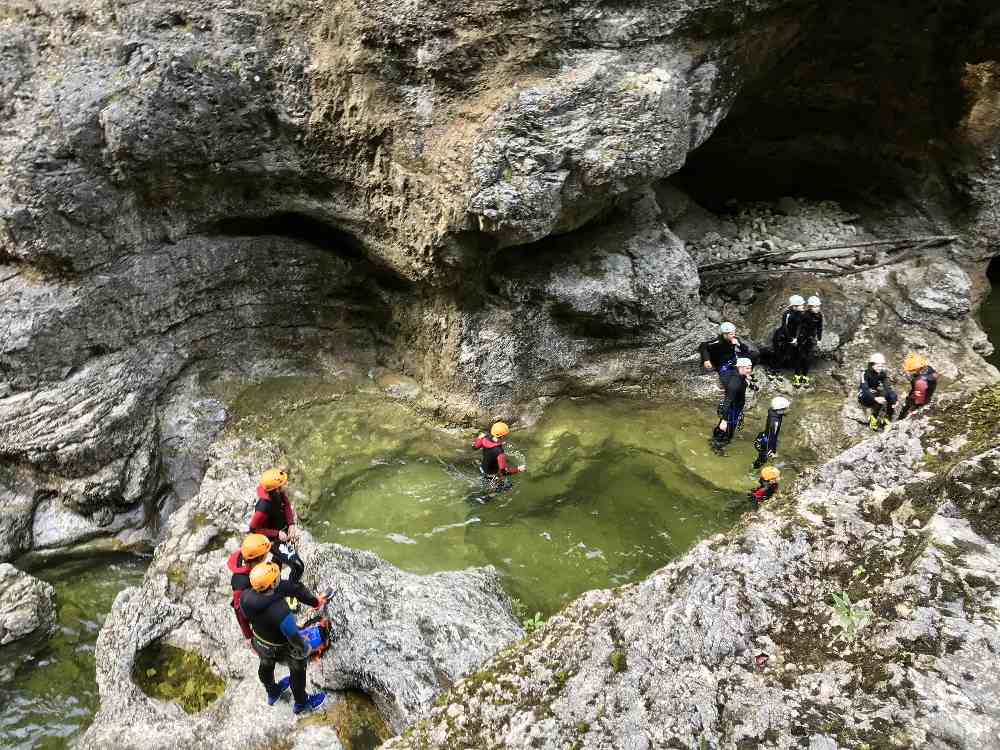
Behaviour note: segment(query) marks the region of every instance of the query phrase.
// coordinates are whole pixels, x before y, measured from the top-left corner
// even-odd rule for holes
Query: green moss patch
[[[155,641],[138,653],[133,670],[133,679],[148,697],[176,703],[189,714],[200,712],[220,698],[225,690],[225,681],[213,671],[206,660],[197,654],[159,641]]]
[[[300,725],[319,724],[333,726],[336,731],[344,750],[373,750],[391,737],[392,733],[370,697],[362,691],[349,690],[344,693],[343,699],[337,701],[327,710],[299,722]]]

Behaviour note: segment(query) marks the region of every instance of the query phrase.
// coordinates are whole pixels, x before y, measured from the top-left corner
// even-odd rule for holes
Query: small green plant
[[[841,631],[833,640],[831,644],[838,640],[842,640],[847,643],[852,643],[856,640],[858,633],[870,622],[872,612],[868,609],[860,607],[852,603],[847,592],[833,593],[833,618],[834,624],[840,627]]]
[[[852,572],[852,578],[857,578],[864,575],[867,571],[863,565],[858,565]]]
[[[529,618],[525,618],[522,620],[522,624],[526,632],[530,634],[534,632],[544,624],[544,618],[540,612],[535,612],[533,616]]]
[[[610,654],[609,663],[614,673],[619,674],[627,669],[627,659],[624,651],[617,649]]]

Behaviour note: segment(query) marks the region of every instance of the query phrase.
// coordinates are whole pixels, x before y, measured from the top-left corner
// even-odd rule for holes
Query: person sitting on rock
[[[774,495],[779,491],[780,470],[773,466],[765,466],[761,470],[757,487],[748,493],[749,497],[754,503],[757,508],[759,508]]]
[[[810,383],[809,372],[817,343],[822,339],[823,321],[821,309],[821,299],[817,296],[811,296],[808,301],[808,306],[801,315],[797,339],[797,343],[792,347],[792,364],[794,369],[793,382],[794,387],[808,387]]]
[[[933,368],[929,366],[926,358],[923,354],[911,352],[904,359],[903,368],[911,380],[911,388],[899,415],[899,419],[905,418],[912,409],[922,407],[930,403],[937,386],[940,376]]]
[[[503,440],[509,433],[509,427],[505,422],[499,421],[491,425],[489,437],[481,431],[473,443],[473,449],[482,449],[482,455],[480,470],[486,492],[495,493],[508,489],[512,486],[510,475],[526,471],[528,466],[522,464],[516,467],[512,467],[507,464],[507,457],[505,453]]]
[[[304,604],[319,609],[325,604],[325,598],[312,593],[301,584],[281,579],[279,566],[272,561],[255,565],[249,574],[250,588],[242,594],[240,607],[250,625],[252,633],[251,643],[259,658],[258,676],[266,691],[268,705],[273,706],[290,686],[294,698],[293,713],[298,714],[315,710],[324,702],[326,696],[322,692],[311,695],[306,694],[306,678],[307,660],[311,650],[309,644],[301,635],[295,619],[286,602],[286,597],[294,598]],[[280,662],[288,666],[290,674],[276,683],[274,677],[275,665]]]
[[[858,400],[863,406],[871,410],[868,419],[868,426],[874,431],[883,428],[891,422],[894,410],[898,397],[892,388],[885,370],[885,357],[880,353],[875,352],[870,356],[867,367],[863,374],[859,385]]]
[[[262,534],[272,541],[271,557],[280,566],[288,566],[290,570],[289,578],[294,584],[300,581],[304,571],[304,564],[292,545],[297,541],[299,534],[292,505],[284,489],[287,485],[289,478],[286,470],[279,468],[272,468],[265,471],[261,477],[256,492],[257,500],[254,512],[250,520],[249,529],[251,533]]]
[[[251,587],[249,575],[254,565],[267,561],[267,556],[271,549],[272,543],[267,537],[261,534],[250,534],[245,537],[240,548],[232,553],[227,562],[227,567],[232,572],[231,581],[232,595],[231,604],[244,637],[249,641],[253,635],[249,625],[240,608],[240,602],[243,592]]]
[[[796,355],[795,351],[799,342],[800,330],[804,319],[805,301],[799,294],[790,295],[788,302],[789,306],[783,314],[780,325],[774,332],[772,336],[773,357],[772,365],[775,370],[785,369],[793,365]]]
[[[752,362],[749,358],[741,357],[736,360],[735,370],[728,373],[723,384],[725,392],[717,411],[720,419],[713,431],[711,442],[713,450],[717,453],[722,454],[724,449],[732,440],[736,431],[742,424],[749,378],[753,367]]]
[[[780,430],[783,418],[791,403],[786,397],[777,396],[772,399],[763,430],[757,435],[754,445],[758,452],[753,467],[757,470],[777,454]]]
[[[722,322],[719,327],[719,334],[716,338],[703,342],[699,346],[699,354],[704,370],[715,370],[719,377],[720,383],[724,388],[726,378],[734,369],[738,358],[742,357],[753,361],[754,353],[750,345],[737,338],[735,325],[730,322]]]

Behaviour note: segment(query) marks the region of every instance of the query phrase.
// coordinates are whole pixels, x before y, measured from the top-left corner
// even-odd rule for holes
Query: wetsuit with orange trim
[[[474,440],[473,449],[479,449],[483,450],[480,470],[490,489],[507,489],[510,485],[508,476],[518,473],[520,469],[515,466],[508,466],[507,457],[504,451],[502,440],[489,436],[479,436]]]
[[[295,514],[287,494],[281,489],[267,491],[262,485],[258,485],[256,492],[257,500],[254,513],[250,520],[250,532],[262,534],[272,540],[273,546],[271,550],[272,559],[280,566],[288,566],[290,570],[289,580],[296,584],[300,581],[304,571],[304,564],[292,546],[279,540],[279,532],[287,531],[289,527],[295,524]]]
[[[231,604],[245,639],[250,640],[252,636],[252,631],[249,624],[240,607],[241,598],[244,591],[250,588],[249,574],[252,567],[243,557],[241,551],[237,550],[227,559],[227,566],[232,574],[231,580],[232,594]]]

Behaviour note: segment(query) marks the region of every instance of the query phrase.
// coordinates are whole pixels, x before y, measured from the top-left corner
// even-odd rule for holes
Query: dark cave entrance
[[[985,359],[1000,369],[1000,256],[993,258],[989,263],[986,275],[992,288],[981,304],[979,311],[980,323],[994,347],[994,352]]]
[[[837,200],[847,209],[861,213],[862,206],[917,205],[928,200],[956,212],[965,208],[951,169],[961,147],[952,137],[969,104],[963,82],[968,66],[1000,53],[1000,12],[994,0],[939,0],[935,2],[849,0],[817,10],[797,44],[739,96],[727,117],[706,143],[690,154],[685,167],[670,180],[710,211],[725,212],[728,201],[775,200],[783,196]]]

